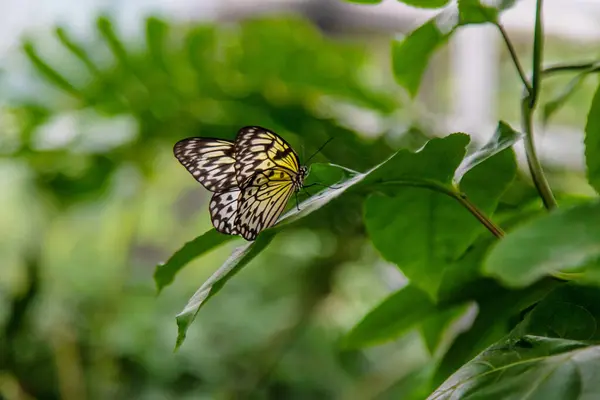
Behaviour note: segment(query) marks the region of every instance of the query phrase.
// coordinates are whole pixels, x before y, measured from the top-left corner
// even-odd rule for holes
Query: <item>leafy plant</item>
[[[302,202],[299,210],[291,210],[276,227],[262,234],[257,242],[244,244],[198,291],[178,317],[179,332],[178,347],[182,343],[189,325],[206,302],[240,269],[268,245],[275,234],[309,224],[315,213],[324,221],[345,209],[344,203],[362,204],[363,219],[354,223],[364,226],[368,238],[383,258],[397,265],[411,282],[373,309],[343,340],[345,347],[360,347],[395,338],[413,328],[422,327],[424,336],[432,323],[445,325],[462,313],[468,304],[476,304],[479,310],[473,323],[453,340],[445,352],[435,355],[434,367],[426,372],[422,385],[434,385],[446,380],[429,398],[466,398],[488,396],[518,397],[524,393],[560,399],[585,397],[598,390],[594,380],[581,381],[600,361],[596,345],[596,312],[593,299],[598,296],[597,290],[582,285],[596,282],[600,247],[597,230],[599,210],[596,199],[584,199],[560,209],[536,153],[533,119],[542,80],[556,72],[572,71],[578,74],[572,84],[545,108],[546,119],[563,103],[585,75],[597,71],[595,63],[546,67],[543,63],[543,25],[542,0],[537,1],[533,46],[533,64],[528,78],[498,17],[516,2],[502,2],[497,6],[483,5],[477,0],[465,0],[447,6],[435,17],[392,46],[393,70],[398,83],[414,97],[430,57],[455,31],[468,24],[490,23],[497,27],[504,40],[523,85],[524,94],[521,100],[523,135],[501,121],[496,133],[484,148],[468,152],[469,137],[463,132],[432,140],[414,154],[402,149],[366,172],[350,172],[350,176],[337,182],[335,189],[328,189]],[[532,181],[548,214],[540,213],[537,206],[497,212],[498,206],[517,174],[512,145],[524,139]],[[589,113],[586,134],[586,155],[589,182],[598,190],[597,143],[600,132],[599,88]],[[160,289],[169,282],[163,276],[172,276],[182,265],[177,262],[170,261],[156,268],[156,280]],[[446,2],[411,1],[406,4],[433,8],[444,6]],[[427,335],[431,350],[435,350],[441,338]],[[332,172],[337,166],[317,164],[315,170]],[[198,245],[198,255],[206,251],[208,240]],[[525,319],[514,327],[516,317],[527,311]],[[181,252],[193,255],[194,247],[186,246]]]
[[[468,134],[459,132],[427,141],[417,152],[391,147],[385,127],[377,139],[367,139],[336,113],[336,105],[343,104],[358,112],[371,112],[384,121],[400,107],[392,90],[365,84],[359,73],[371,65],[366,50],[324,38],[311,25],[290,19],[246,21],[236,28],[207,25],[178,30],[153,17],[146,21],[146,48],[140,48],[121,39],[107,16],[96,21],[100,45],[78,43],[65,29],[56,29],[56,38],[71,60],[48,60],[33,39],[22,46],[38,76],[62,93],[60,102],[29,98],[10,111],[21,116],[19,142],[9,155],[29,166],[37,191],[49,195],[60,211],[97,200],[132,166],[147,183],[163,172],[155,163],[177,140],[192,134],[230,138],[240,126],[259,123],[285,136],[296,150],[305,145],[309,153],[330,137],[336,138],[312,167],[308,181],[336,185],[302,201],[298,210],[292,207],[274,227],[262,233],[255,242],[241,244],[192,297],[177,316],[177,349],[183,344],[194,320],[203,318],[202,309],[252,261],[265,255],[288,234],[310,230],[336,239],[330,254],[312,258],[298,316],[289,331],[296,333],[330,291],[336,268],[357,257],[356,250],[370,245],[388,262],[396,265],[410,282],[374,306],[339,342],[346,351],[391,341],[416,330],[426,345],[430,358],[387,389],[390,398],[520,398],[524,392],[543,398],[574,399],[593,395],[599,390],[592,374],[599,364],[597,321],[600,247],[598,240],[598,200],[561,193],[555,197],[536,153],[533,122],[543,80],[558,73],[575,73],[574,81],[544,107],[544,117],[547,121],[589,74],[598,72],[597,62],[544,66],[542,0],[537,0],[531,73],[528,77],[498,16],[517,0],[483,4],[478,0],[405,0],[408,5],[441,10],[439,14],[390,46],[395,82],[415,97],[431,56],[463,25],[492,23],[502,36],[523,86],[521,132],[501,120],[486,146],[473,149]],[[131,117],[137,125],[134,134],[85,146],[93,135],[80,131],[66,144],[40,150],[36,132],[59,114],[71,112],[90,112],[96,117]],[[235,239],[210,230],[189,241],[155,269],[154,280],[159,291],[166,289],[190,262]],[[585,142],[588,182],[600,191],[600,87],[588,113]],[[510,196],[524,186],[511,146],[524,139],[535,196]],[[277,362],[285,346],[275,345],[274,354],[261,349],[250,387],[234,391],[237,395],[250,393]],[[85,76],[74,79],[60,69],[78,61]],[[110,54],[111,63],[97,63],[96,53]],[[280,259],[270,263],[275,269],[286,262]],[[15,362],[15,352],[7,352],[6,359]]]

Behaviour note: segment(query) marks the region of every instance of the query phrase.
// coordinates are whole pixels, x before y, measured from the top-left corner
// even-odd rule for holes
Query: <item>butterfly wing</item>
[[[235,223],[238,233],[242,235],[246,240],[254,240],[261,231],[274,225],[284,209],[289,199],[296,189],[292,174],[287,169],[277,168],[273,168],[267,171],[262,171],[257,173],[249,179],[242,189],[238,205],[238,211]]]
[[[236,160],[234,157],[235,148],[234,143],[226,140],[209,138],[195,137],[180,140],[176,143],[173,150],[175,156],[179,161],[194,177],[199,182],[209,191],[218,192],[234,187],[238,186],[236,178],[235,169]]]
[[[299,168],[299,163],[298,156],[287,142],[275,133],[267,129],[256,126],[249,126],[239,129],[235,142],[235,156],[236,160],[235,167],[236,178],[239,185],[242,185],[261,171],[266,171],[276,168],[288,170],[291,175],[298,174]]]
[[[235,235],[239,233],[237,229],[236,222],[240,194],[241,192],[239,188],[235,187],[222,192],[216,193],[212,196],[209,208],[212,223],[216,230],[222,233],[233,235]]]

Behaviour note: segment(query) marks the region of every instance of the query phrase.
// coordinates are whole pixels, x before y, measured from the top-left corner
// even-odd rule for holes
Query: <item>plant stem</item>
[[[556,73],[567,72],[578,72],[582,71],[593,72],[600,72],[600,62],[586,62],[588,63],[568,64],[559,64],[548,67],[542,70],[541,73],[543,75],[551,75]]]
[[[536,15],[534,39],[533,70],[532,82],[531,89],[527,95],[523,97],[521,106],[522,110],[522,128],[525,134],[524,144],[529,168],[533,182],[543,202],[546,209],[550,210],[556,208],[557,204],[551,189],[543,171],[535,146],[533,128],[533,114],[535,110],[540,88],[543,52],[543,40],[542,5],[544,0],[537,0],[536,7]]]
[[[535,147],[533,131],[533,113],[534,109],[530,108],[531,104],[530,98],[527,96],[522,99],[522,128],[525,134],[524,142],[528,165],[532,178],[534,184],[538,191],[546,209],[550,210],[556,208],[557,204],[551,189],[543,171]]]
[[[507,33],[502,25],[498,22],[495,24],[501,34],[509,52],[513,62],[524,86],[529,94],[533,93],[533,89],[530,84],[523,69],[519,60],[515,49]]]
[[[487,216],[472,203],[468,199],[466,195],[458,190],[435,181],[421,180],[395,180],[391,181],[381,182],[381,184],[393,184],[402,186],[426,188],[446,195],[456,200],[464,207],[488,229],[492,234],[498,238],[502,238],[505,234],[503,230],[498,226]]]
[[[456,200],[474,215],[493,235],[500,239],[504,237],[505,235],[504,231],[498,226],[488,217],[472,203],[468,200],[467,196],[462,193],[457,193],[456,192],[457,196],[453,196]]]
[[[537,101],[540,89],[542,64],[544,43],[543,16],[542,12],[543,4],[543,0],[537,0],[536,5],[536,12],[534,34],[533,56],[532,91],[529,91],[530,108],[533,110]]]
[[[522,128],[525,134],[524,142],[528,165],[532,178],[534,184],[543,202],[546,209],[551,209],[556,208],[557,204],[548,182],[545,176],[535,148],[533,130],[533,117],[540,89],[542,74],[547,74],[548,70],[542,71],[543,45],[543,31],[542,10],[543,0],[537,0],[533,52],[533,71],[531,81],[526,78],[513,45],[503,27],[500,23],[496,24],[505,42],[525,89],[525,93],[522,100]],[[584,67],[591,68],[590,63]],[[578,65],[577,68],[585,69]],[[564,65],[560,68],[564,69]]]

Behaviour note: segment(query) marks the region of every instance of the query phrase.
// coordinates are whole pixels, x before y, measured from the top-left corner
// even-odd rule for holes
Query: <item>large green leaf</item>
[[[470,245],[485,228],[454,199],[443,194],[420,188],[397,187],[386,191],[387,195],[375,194],[368,198],[365,205],[365,222],[369,235],[375,246],[386,259],[395,263],[412,282],[426,291],[436,300],[445,268],[455,263]],[[453,135],[444,142],[430,142],[420,153],[398,153],[381,167],[380,174],[389,178],[417,180],[431,179],[443,184],[449,183],[464,154],[465,141],[460,141],[461,135]],[[462,181],[461,188],[472,201],[485,212],[490,213],[495,209],[499,198],[514,177],[516,169],[513,151],[505,150],[475,166],[467,172]],[[374,171],[366,180],[374,179],[378,171]]]
[[[479,279],[467,287],[464,295],[475,300],[478,306],[478,313],[471,327],[457,337],[443,357],[437,368],[433,381],[437,386],[443,382],[460,367],[483,350],[506,335],[515,324],[510,322],[520,313],[533,305],[560,284],[557,280],[543,280],[526,289],[520,290],[509,290],[500,286],[493,280]]]
[[[584,342],[561,339],[552,339],[530,335],[522,337],[516,344],[502,343],[489,349],[462,368],[428,398],[438,400],[459,398],[464,399],[521,399],[525,396],[530,399],[559,400],[575,400],[587,398],[591,399],[596,398],[600,392],[600,380],[596,372],[600,366],[600,346],[590,346]]]
[[[600,192],[600,84],[596,90],[588,115],[585,130],[585,151],[588,181],[599,194]]]
[[[494,247],[485,261],[484,270],[487,274],[495,276],[505,284],[514,287],[525,287],[544,276],[555,272],[573,270],[583,266],[588,262],[600,257],[600,202],[596,201],[567,208],[562,208],[552,213],[525,223],[510,233]]]
[[[372,310],[349,332],[342,342],[343,346],[350,348],[360,347],[395,338],[414,327],[420,322],[436,314],[438,310],[427,294],[413,285],[408,285],[389,296],[380,304]]]
[[[563,285],[552,292],[530,312],[526,318],[505,338],[483,352],[456,372],[429,397],[430,399],[483,398],[520,399],[526,397],[532,399],[565,400],[589,398],[596,398],[600,392],[600,380],[597,372],[600,366],[600,348],[597,344],[600,337],[597,331],[600,315],[600,289]]]

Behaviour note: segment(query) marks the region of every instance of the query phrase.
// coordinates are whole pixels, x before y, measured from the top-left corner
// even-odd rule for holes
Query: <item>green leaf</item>
[[[587,177],[589,182],[599,194],[600,192],[600,84],[595,93],[587,118],[587,123],[585,129],[585,151],[587,171]]]
[[[157,265],[154,274],[154,279],[159,293],[165,287],[172,283],[176,274],[186,265],[194,259],[223,244],[237,237],[219,233],[215,229],[211,229],[202,235],[187,243],[172,255],[167,262]]]
[[[570,399],[595,398],[600,389],[600,381],[597,376],[596,372],[600,363],[600,346],[593,346],[600,337],[597,331],[600,314],[600,290],[596,288],[588,288],[571,285],[562,285],[546,296],[509,335],[483,352],[456,372],[428,398],[433,399],[476,398],[522,398],[526,392],[528,398],[569,400]]]
[[[392,41],[392,61],[393,71],[396,81],[408,91],[410,95],[414,97],[418,92],[421,80],[430,59],[436,49],[445,44],[455,28],[450,21],[449,26],[438,26],[437,19],[432,19],[411,33],[401,41],[395,40]]]
[[[392,339],[397,337],[414,327],[420,322],[436,314],[438,310],[426,293],[412,285],[408,285],[394,293],[367,314],[346,336],[342,342],[343,347],[356,348],[379,343],[383,341]]]
[[[485,256],[491,244],[498,239],[490,237],[486,237],[478,241],[465,252],[460,258],[444,267],[441,280],[437,294],[439,303],[450,303],[452,304],[473,299],[485,294],[491,288],[485,281],[490,279],[484,279],[481,275],[481,266]]]
[[[480,4],[480,0],[458,0],[459,18],[461,24],[476,24],[490,22],[496,22],[498,17],[499,10],[496,8]]]
[[[391,189],[394,179],[433,180],[443,185],[449,182],[461,160],[466,143],[461,135],[453,135],[442,141],[431,141],[420,153],[399,153],[367,177],[365,181],[387,176],[387,196],[380,194],[370,195],[365,204],[365,226],[374,245],[384,258],[396,264],[411,281],[429,293],[436,300],[445,268],[456,262],[469,246],[484,230],[479,221],[453,198],[434,191],[417,188],[395,187],[395,192]],[[507,149],[487,159],[467,172],[462,182],[462,190],[483,212],[490,213],[497,207],[498,200],[515,176],[516,165],[512,151]]]
[[[452,326],[468,311],[469,304],[464,304],[459,306],[446,308],[442,310],[435,315],[423,321],[420,328],[421,334],[426,345],[431,355],[436,358],[443,354],[451,344],[452,341],[458,333]]]
[[[511,327],[510,321],[515,315],[532,306],[560,284],[557,280],[543,280],[526,289],[516,291],[507,289],[498,285],[495,281],[488,279],[481,279],[474,282],[465,289],[470,293],[464,295],[476,300],[478,307],[478,314],[470,329],[460,335],[455,339],[450,348],[445,354],[439,365],[433,381],[436,386],[440,384],[466,362],[471,359],[481,351],[506,335]]]
[[[600,340],[600,330],[597,329],[600,324],[600,289],[593,287],[578,286],[573,284],[564,284],[548,294],[528,315],[526,319],[513,330],[511,337],[518,338],[528,334],[532,335],[575,340],[591,340],[596,341]]]
[[[104,40],[116,58],[120,63],[128,69],[132,69],[128,53],[125,47],[114,30],[113,26],[111,22],[107,17],[102,16],[97,19],[97,28],[100,35]]]
[[[465,174],[479,164],[506,149],[511,147],[523,138],[523,134],[514,130],[507,123],[500,121],[496,130],[492,138],[483,146],[465,157],[457,169],[454,176],[454,182],[459,183]]]
[[[66,48],[86,66],[91,73],[97,77],[101,75],[100,71],[96,65],[89,56],[86,50],[82,46],[75,42],[63,28],[60,27],[56,29],[56,34],[58,38],[62,45]]]
[[[153,62],[164,71],[167,71],[167,63],[165,59],[165,46],[167,46],[167,41],[168,27],[165,22],[154,17],[149,17],[146,22],[146,39],[148,50]]]
[[[395,182],[402,182],[407,180],[434,181],[441,183],[450,183],[455,170],[464,156],[466,147],[469,141],[469,136],[462,133],[455,133],[443,138],[432,139],[419,151],[414,153],[404,149],[397,152],[384,162],[367,172],[362,184],[374,184],[395,185]]]
[[[450,0],[398,0],[401,1],[401,2],[414,7],[425,8],[440,8],[446,5]]]
[[[589,346],[584,342],[560,339],[551,339],[534,336],[526,336],[512,346],[504,343],[492,347],[459,370],[428,398],[437,400],[465,398],[519,399],[526,393],[529,399],[560,400],[595,398],[600,391],[600,381],[594,372],[600,363],[600,346]]]
[[[227,281],[238,272],[255,257],[266,248],[275,236],[275,231],[270,230],[261,233],[255,241],[243,245],[234,250],[231,256],[225,262],[194,294],[190,299],[182,311],[176,317],[178,328],[178,335],[176,345],[176,350],[182,345],[186,337],[187,330],[196,317],[201,307],[213,296],[220,291]]]
[[[53,85],[77,98],[82,98],[84,97],[80,90],[76,88],[63,76],[41,58],[34,46],[32,42],[27,41],[23,43],[23,51],[33,66],[37,71],[39,73]]]
[[[378,4],[382,2],[382,0],[346,0],[346,1],[351,3],[366,4]]]
[[[433,18],[410,33],[407,37],[400,41],[396,40],[392,41],[392,57],[393,71],[397,82],[407,90],[412,97],[417,94],[421,80],[429,61],[435,50],[445,44],[457,28],[462,25],[490,22],[496,22],[500,13],[513,6],[516,0],[503,0],[496,2],[494,6],[482,5],[479,0],[459,0],[457,4],[451,4]],[[431,3],[423,1],[412,0],[405,3]]]
[[[525,223],[509,234],[492,249],[484,264],[484,270],[487,274],[497,277],[506,285],[513,287],[524,287],[534,282],[544,276],[555,272],[573,270],[600,256],[600,202],[596,201],[567,208],[563,208],[552,213]]]

